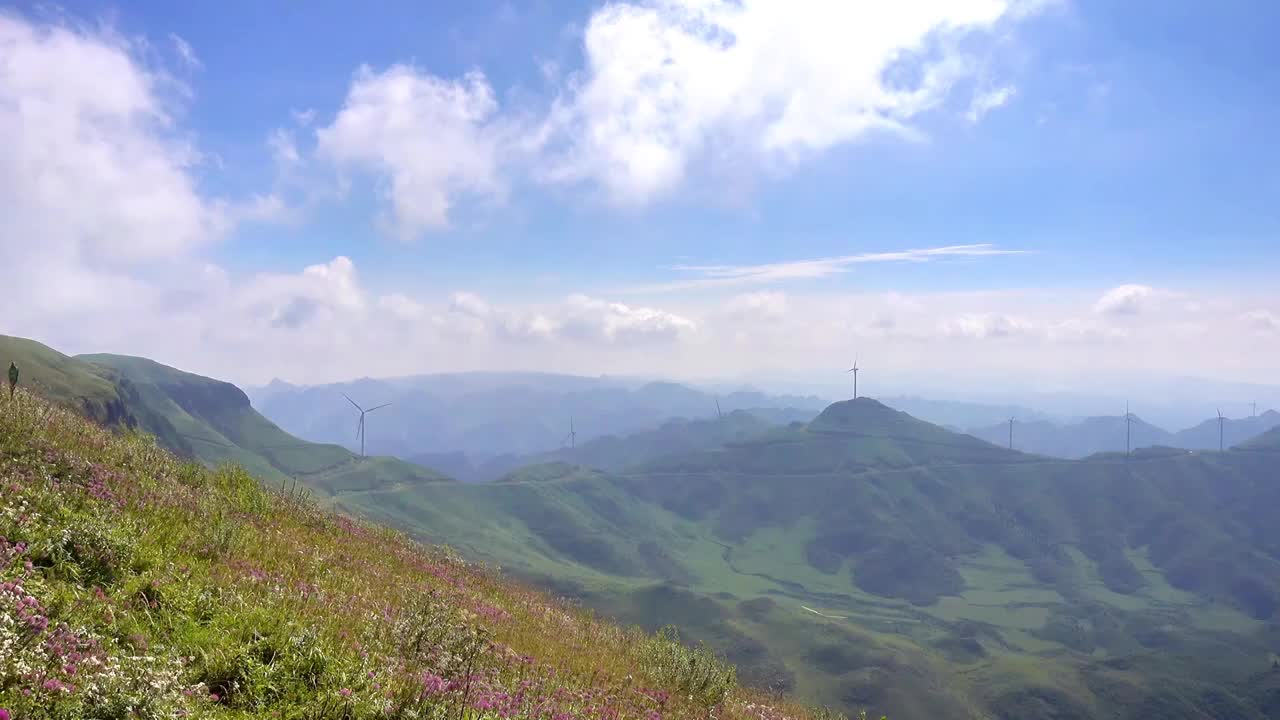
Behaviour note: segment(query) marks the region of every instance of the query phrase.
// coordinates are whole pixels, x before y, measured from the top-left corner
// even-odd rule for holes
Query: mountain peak
[[[903,412],[895,410],[872,398],[860,397],[855,399],[835,402],[822,411],[809,425],[810,430],[818,432],[849,432],[882,435],[905,424],[917,424],[923,426],[932,426]]]

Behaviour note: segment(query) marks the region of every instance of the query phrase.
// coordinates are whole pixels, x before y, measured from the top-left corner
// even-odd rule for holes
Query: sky
[[[1271,3],[1111,2],[1088,0],[923,0],[892,3],[736,0],[427,3],[390,0],[376,3],[39,3],[0,6],[0,332],[32,337],[66,352],[130,353],[247,385],[277,377],[300,384],[450,370],[527,370],[719,380],[784,378],[839,383],[853,358],[898,385],[1001,383],[1084,392],[1100,379],[1196,377],[1273,384],[1280,361],[1280,84],[1274,35],[1280,7]]]

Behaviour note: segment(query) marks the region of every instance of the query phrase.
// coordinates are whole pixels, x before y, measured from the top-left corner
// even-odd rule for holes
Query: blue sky
[[[1268,29],[1279,26],[1280,9],[1269,4],[966,0],[866,9],[852,3],[637,1],[607,5],[586,2],[348,3],[67,3],[57,10],[19,4],[0,15],[13,75],[0,107],[37,107],[66,122],[11,110],[1,121],[20,146],[0,155],[13,223],[0,236],[6,256],[28,247],[32,233],[51,239],[3,272],[32,299],[5,329],[76,350],[133,351],[240,381],[338,379],[358,365],[378,374],[476,367],[517,367],[592,373],[666,367],[677,377],[819,371],[826,352],[877,354],[904,371],[927,371],[926,358],[961,351],[981,370],[1069,374],[1084,364],[1172,373],[1180,357],[1226,347],[1237,357],[1218,377],[1261,381],[1275,369],[1265,355],[1280,348],[1280,142],[1280,78]]]

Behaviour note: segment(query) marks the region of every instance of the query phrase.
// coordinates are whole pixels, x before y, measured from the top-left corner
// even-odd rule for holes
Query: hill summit
[[[866,397],[837,402],[829,406],[808,425],[809,432],[819,433],[841,433],[883,438],[899,441],[950,444],[974,447],[992,447],[991,444],[968,435],[957,433],[916,418],[907,413],[893,409],[874,399]]]

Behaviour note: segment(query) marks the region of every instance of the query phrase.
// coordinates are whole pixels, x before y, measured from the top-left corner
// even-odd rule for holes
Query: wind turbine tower
[[[1256,401],[1255,401],[1251,403],[1252,409],[1252,416],[1255,417],[1257,416],[1257,405]]]
[[[722,413],[719,401],[718,396],[715,398],[715,402],[717,414],[717,419],[722,421]]]
[[[1013,448],[1013,433],[1015,418],[1011,416],[1008,421],[1009,427],[1009,449],[1012,450]]]
[[[1133,417],[1130,411],[1128,402],[1126,402],[1126,411],[1125,415],[1126,429],[1126,455],[1131,454],[1131,425]]]
[[[1224,417],[1219,407],[1217,412],[1218,418],[1220,441],[1220,445],[1219,449],[1221,453],[1224,449]]]
[[[853,373],[853,398],[855,401],[858,397],[857,382],[858,367],[856,357],[853,365],[847,372]]]
[[[576,434],[572,417],[570,417],[570,424],[569,431],[566,437],[570,445],[571,449],[576,448]]]
[[[360,440],[360,456],[365,458],[365,433],[366,429],[365,416],[369,413],[391,405],[387,403],[367,409],[369,410],[364,409],[343,393],[343,397],[347,399],[359,412],[358,432],[357,433]]]

